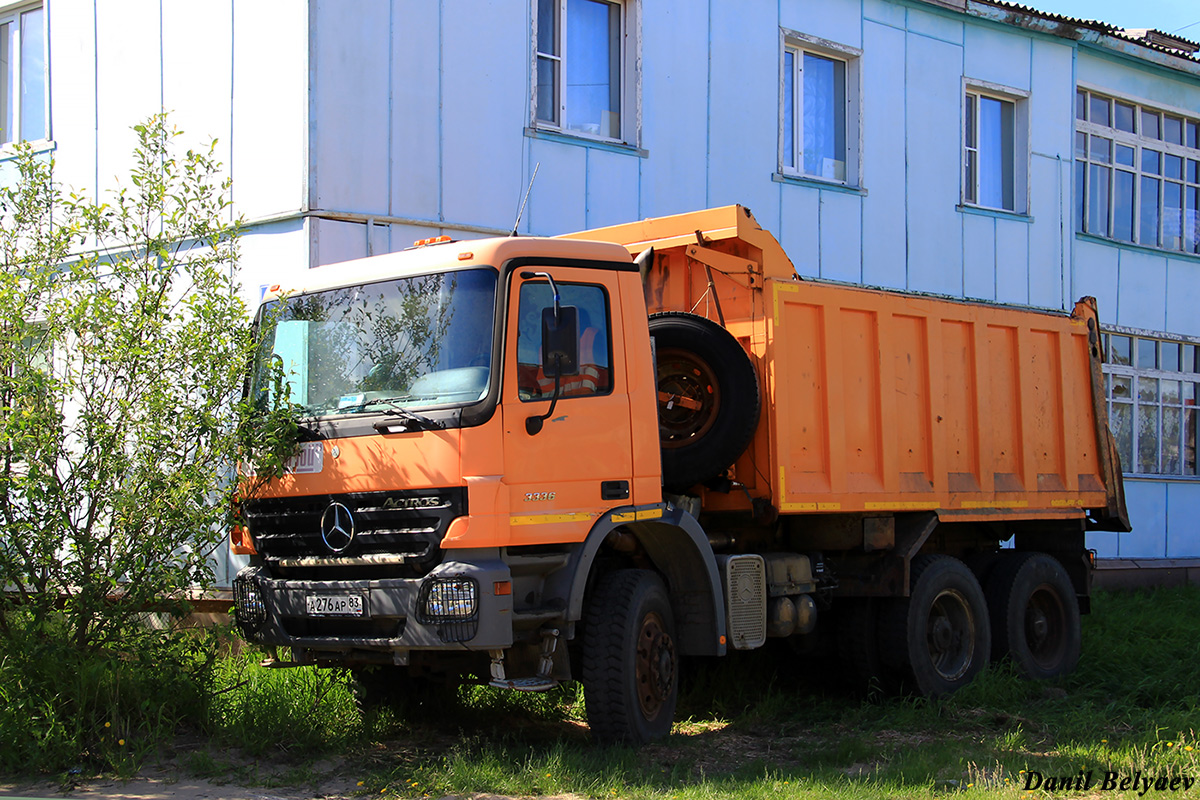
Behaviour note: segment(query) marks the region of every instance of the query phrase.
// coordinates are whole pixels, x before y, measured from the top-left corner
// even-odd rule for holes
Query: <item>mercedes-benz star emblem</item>
[[[334,553],[340,553],[347,549],[355,537],[354,519],[349,509],[344,505],[338,502],[333,502],[325,509],[321,522],[321,536],[327,548]]]

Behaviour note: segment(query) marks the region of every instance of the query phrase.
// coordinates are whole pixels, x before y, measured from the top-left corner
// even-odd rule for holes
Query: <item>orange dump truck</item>
[[[365,702],[424,698],[436,687],[469,680],[530,691],[582,679],[592,733],[601,740],[647,741],[671,730],[681,659],[762,647],[771,639],[793,639],[807,658],[841,659],[850,674],[931,695],[954,691],[993,659],[1008,657],[1031,678],[1071,671],[1080,655],[1080,613],[1088,610],[1091,559],[1083,540],[1088,529],[1128,530],[1119,462],[1103,413],[1098,322],[1093,301],[1081,301],[1070,316],[800,280],[779,244],[739,205],[555,237],[449,241],[310,271],[300,283],[268,296],[262,311],[264,342],[254,392],[269,392],[269,364],[281,366],[301,416],[302,450],[287,475],[248,495],[231,546],[251,559],[234,583],[237,621],[250,641],[290,647],[295,663],[351,667]]]

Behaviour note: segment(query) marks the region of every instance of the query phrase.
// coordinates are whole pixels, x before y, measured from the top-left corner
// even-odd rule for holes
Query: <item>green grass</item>
[[[362,716],[356,709],[345,673],[333,670],[261,668],[254,653],[226,657],[216,663],[204,712],[191,726],[211,744],[182,760],[182,769],[212,780],[269,786],[319,783],[315,759],[337,759],[337,771],[366,797],[432,797],[469,793],[695,800],[710,798],[807,798],[1062,797],[1136,797],[1138,792],[1098,791],[1099,782],[1108,771],[1200,779],[1200,635],[1200,588],[1186,587],[1135,594],[1099,594],[1084,620],[1083,658],[1074,674],[1050,683],[1026,682],[1005,665],[987,670],[969,688],[939,702],[910,698],[869,699],[837,689],[836,666],[783,653],[781,647],[737,655],[689,671],[673,735],[644,749],[595,747],[587,738],[582,692],[574,685],[538,696],[473,687],[460,689],[456,706],[425,720],[402,719],[386,710]],[[1093,785],[1089,791],[1022,791],[1029,770],[1057,779],[1092,772]],[[1200,797],[1200,781],[1188,793],[1147,791],[1144,797]]]
[[[325,751],[339,752],[364,739],[368,731],[352,697],[347,674],[342,670],[294,669],[271,669],[260,666],[261,654],[250,652],[226,658],[218,664],[215,683],[218,687],[211,698],[203,726],[217,744],[232,745],[255,757],[279,750],[304,754]]]
[[[1084,618],[1083,658],[1075,674],[1047,684],[1022,680],[1007,666],[989,669],[966,690],[937,702],[911,698],[865,699],[838,689],[819,660],[800,661],[775,649],[735,655],[693,671],[680,702],[679,721],[669,739],[639,750],[597,748],[587,740],[582,693],[574,686],[544,695],[523,695],[476,687],[460,689],[457,706],[434,721],[410,722],[382,713],[365,720],[354,713],[347,684],[332,674],[299,669],[267,673],[243,661],[226,679],[252,680],[255,705],[213,720],[215,735],[226,744],[241,742],[253,752],[340,752],[366,795],[417,797],[469,793],[670,799],[787,797],[870,798],[964,796],[1023,797],[1095,795],[1106,771],[1200,778],[1200,641],[1193,622],[1200,617],[1200,588],[1188,587],[1133,594],[1099,594],[1092,615]],[[1092,772],[1091,791],[1022,791],[1028,770],[1057,779]],[[1187,795],[1200,797],[1200,782]]]

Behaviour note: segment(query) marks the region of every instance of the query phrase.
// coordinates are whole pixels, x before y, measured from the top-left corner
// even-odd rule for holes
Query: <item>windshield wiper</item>
[[[337,408],[338,413],[349,411],[365,411],[368,407],[380,405],[387,406],[379,412],[390,416],[398,416],[409,422],[417,423],[426,428],[432,430],[445,428],[445,423],[407,409],[400,405],[401,401],[411,399],[409,395],[396,397],[367,400],[363,402]],[[384,431],[391,427],[395,427],[395,423],[381,422],[373,424],[377,430]]]
[[[383,413],[390,416],[396,416],[400,417],[406,421],[417,423],[427,429],[433,430],[442,429],[446,426],[444,423],[400,407],[392,407],[384,410]],[[393,423],[389,423],[384,421],[374,423],[373,427],[381,432],[393,426]]]
[[[319,429],[319,424],[316,420],[310,419],[297,420],[297,437],[298,441],[303,442],[320,441],[328,438]]]
[[[400,417],[407,421],[416,423],[430,430],[444,429],[445,424],[424,415],[409,410],[398,404],[401,398],[368,401],[361,406],[365,407],[371,405],[388,405],[382,412],[386,415]],[[383,432],[395,424],[382,421],[374,424],[375,429]]]

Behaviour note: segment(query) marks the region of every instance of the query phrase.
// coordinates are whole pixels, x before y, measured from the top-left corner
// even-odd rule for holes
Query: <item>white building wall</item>
[[[113,191],[120,179],[126,186],[136,137],[132,126],[165,109],[171,124],[184,133],[176,142],[181,149],[205,147],[216,139],[215,156],[233,179],[236,210],[248,223],[245,252],[262,253],[263,247],[250,243],[263,221],[292,217],[298,229],[306,200],[308,25],[304,2],[293,2],[290,13],[249,0],[218,0],[202,4],[185,4],[156,0],[132,0],[118,4],[89,0],[55,0],[49,2],[51,121],[57,177],[65,186],[93,193]],[[243,279],[248,300],[256,302],[260,266],[247,257]],[[269,225],[260,229],[265,242],[280,243],[279,231]],[[278,274],[281,261],[264,254],[264,261]],[[292,268],[303,268],[308,262],[304,251]]]
[[[867,234],[862,241],[863,283],[903,290],[908,284],[907,263],[908,227],[906,202],[908,163],[898,152],[897,132],[906,116],[908,108],[905,87],[907,36],[905,29],[905,8],[881,1],[866,4],[867,17],[863,24],[863,150],[871,156],[863,161],[863,180],[870,193],[863,201],[862,225]]]
[[[642,30],[643,145],[648,151],[647,157],[625,156],[629,160],[636,159],[640,174],[638,218],[648,216],[650,208],[662,216],[707,207],[707,168],[709,153],[707,125],[709,74],[707,46],[709,23],[706,7],[702,13],[684,3],[648,3],[643,6]],[[737,114],[737,109],[717,109],[718,113]]]
[[[1076,242],[1070,278],[1071,297],[1090,293],[1098,298],[1102,323],[1158,334],[1200,337],[1200,314],[1195,313],[1200,300],[1200,257],[1107,242],[1081,234]],[[1172,559],[1200,557],[1200,483],[1194,478],[1155,478],[1141,476],[1125,478],[1126,492],[1133,532],[1127,535],[1090,534],[1089,545],[1096,548],[1100,556],[1127,559]],[[1195,117],[1200,107],[1200,78],[1178,75],[1085,46],[1074,50],[1074,73],[1079,86]],[[1074,132],[1073,119],[1064,129]],[[1074,220],[1070,217],[1068,230],[1074,230]]]
[[[1073,110],[1076,83],[1167,108],[1200,109],[1200,80],[1014,26],[896,0],[663,3],[643,1],[630,32],[640,58],[640,75],[625,91],[640,94],[638,139],[620,147],[530,129],[532,5],[530,0],[363,0],[352,7],[333,0],[290,0],[284,4],[237,0],[185,5],[166,0],[50,0],[52,126],[60,177],[71,186],[106,187],[127,170],[132,124],[165,107],[193,145],[214,137],[233,178],[236,209],[252,223],[243,245],[247,297],[300,269],[393,250],[444,232],[463,239],[509,230],[536,165],[541,165],[520,228],[523,233],[552,234],[734,202],[746,204],[783,244],[804,276],[1050,308],[1067,308],[1081,295],[1097,296],[1104,323],[1200,337],[1200,258],[1116,246],[1073,234]],[[858,187],[831,186],[777,175],[781,36],[787,30],[861,50],[861,179]],[[960,209],[964,80],[1003,86],[1028,96],[1028,215]],[[1129,499],[1136,533],[1094,537],[1103,556],[1200,557],[1200,483],[1130,480]]]
[[[299,214],[307,205],[308,87],[308,22],[304,0],[264,3],[253,0],[232,0],[231,12],[217,18],[233,20],[232,54],[224,61],[232,65],[232,80],[224,85],[230,86],[232,117],[223,131],[220,119],[212,120],[213,136],[228,136],[231,149],[230,164],[236,210],[253,224],[263,220]],[[207,135],[206,126],[197,125],[196,131]],[[191,70],[206,61],[190,61]]]
[[[469,13],[451,0],[438,0],[441,11],[442,73],[442,168],[443,218],[504,230],[511,229],[524,181],[521,156],[526,144],[523,134],[529,116],[530,4],[501,0],[473,3]],[[413,157],[406,153],[396,153],[399,158]],[[572,186],[573,192],[580,193],[580,186]]]

